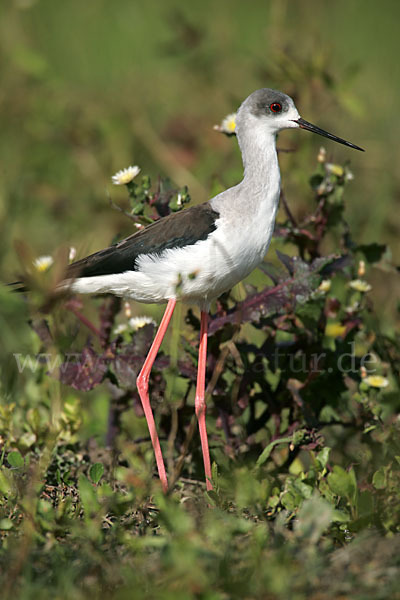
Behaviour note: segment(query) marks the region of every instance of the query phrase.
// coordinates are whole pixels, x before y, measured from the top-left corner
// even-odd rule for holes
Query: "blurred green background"
[[[348,193],[347,217],[359,242],[389,242],[394,260],[399,251],[400,212],[397,208],[399,194],[400,126],[396,111],[400,101],[398,42],[399,3],[395,1],[338,0],[334,2],[273,0],[183,2],[172,0],[142,2],[129,0],[103,1],[6,0],[0,4],[0,170],[0,254],[2,281],[14,279],[19,267],[13,241],[24,238],[35,255],[52,254],[59,245],[75,245],[80,256],[109,244],[116,234],[129,234],[129,222],[119,213],[110,209],[108,195],[124,203],[127,194],[111,185],[110,175],[129,164],[138,164],[155,179],[158,174],[170,176],[178,185],[189,184],[194,202],[204,201],[222,187],[236,183],[241,175],[241,164],[236,142],[217,133],[211,128],[228,112],[232,112],[249,93],[260,87],[273,87],[292,94],[303,117],[366,148],[364,156],[305,132],[283,132],[279,145],[298,149],[295,153],[281,155],[283,183],[291,209],[298,216],[308,211],[308,178],[313,169],[318,148],[323,143],[331,160],[350,161],[356,178]],[[391,329],[396,312],[397,274],[377,267],[371,275],[375,300],[381,302],[383,325]]]

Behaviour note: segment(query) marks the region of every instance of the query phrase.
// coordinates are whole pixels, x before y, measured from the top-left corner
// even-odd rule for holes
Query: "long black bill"
[[[360,151],[365,151],[362,148],[345,140],[330,133],[312,124],[301,118],[293,121],[298,123],[300,128],[305,129],[320,135],[328,138],[332,140]]]

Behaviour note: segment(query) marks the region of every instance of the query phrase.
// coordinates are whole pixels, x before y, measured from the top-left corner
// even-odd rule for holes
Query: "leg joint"
[[[198,419],[202,417],[202,416],[206,414],[206,405],[204,397],[202,398],[196,398],[195,403],[195,412]]]
[[[139,373],[139,374],[136,379],[136,383],[138,391],[147,391],[148,389],[149,381],[149,377],[142,373]]]

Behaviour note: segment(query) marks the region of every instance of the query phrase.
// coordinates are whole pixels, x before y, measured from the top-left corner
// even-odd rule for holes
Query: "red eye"
[[[270,106],[270,110],[275,113],[278,113],[282,111],[282,105],[279,103],[272,103]]]

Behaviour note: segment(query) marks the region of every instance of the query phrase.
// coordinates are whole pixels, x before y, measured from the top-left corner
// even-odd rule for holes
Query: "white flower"
[[[124,313],[126,318],[130,318],[132,316],[131,313],[131,306],[129,302],[130,301],[125,301],[124,304]]]
[[[134,331],[136,331],[141,328],[148,324],[152,324],[156,325],[155,321],[150,317],[148,316],[136,316],[138,317],[133,317],[129,319],[128,324],[129,322],[129,327]]]
[[[125,332],[128,328],[127,324],[120,324],[113,329],[113,333],[116,335],[119,335]]]
[[[34,259],[33,264],[35,268],[38,272],[45,272],[53,265],[54,261],[53,257],[49,255],[43,255],[45,256],[36,257],[38,258]]]
[[[380,388],[384,388],[388,386],[390,384],[389,383],[388,379],[380,375],[371,375],[364,378],[363,377],[363,382],[367,383],[370,387]]]
[[[128,322],[117,325],[113,330],[114,335],[119,335],[129,331],[132,332],[136,332],[141,328],[149,324],[157,325],[156,323],[151,317],[147,316],[138,316],[129,318]]]
[[[69,262],[73,262],[76,256],[77,252],[75,247],[71,246],[69,249]]]
[[[236,128],[236,113],[232,113],[228,115],[222,120],[222,121],[220,125],[215,125],[214,128],[215,130],[228,135],[232,135],[235,134]]]
[[[372,287],[369,283],[365,281],[360,279],[357,279],[350,282],[349,285],[351,288],[364,293],[369,291],[373,288]]]
[[[331,281],[329,280],[323,280],[320,284],[318,288],[318,291],[325,293],[329,292],[329,291],[331,287]]]
[[[129,183],[139,174],[141,169],[136,165],[134,166],[130,166],[117,172],[116,174],[112,176],[112,181],[114,185],[125,185]]]
[[[317,157],[317,161],[321,163],[324,163],[326,160],[326,150],[325,148],[321,146],[319,152],[319,153]]]

